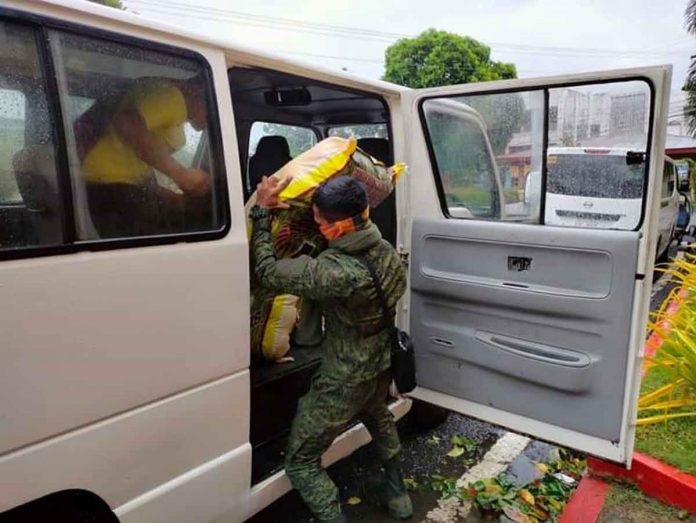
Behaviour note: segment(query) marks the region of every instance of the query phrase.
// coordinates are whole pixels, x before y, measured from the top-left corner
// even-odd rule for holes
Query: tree
[[[684,110],[689,132],[691,135],[696,136],[696,55],[692,55],[690,68],[683,89],[687,94],[686,104]],[[696,0],[689,0],[685,13],[686,23],[686,28],[691,34],[696,35]]]
[[[415,38],[400,40],[386,50],[386,56],[384,80],[415,88],[431,87],[474,82],[516,78],[516,68],[514,64],[491,61],[490,56],[490,48],[472,38],[433,29],[429,29]],[[486,123],[491,143],[495,154],[503,154],[513,134],[521,130],[525,109],[524,101],[515,93],[474,96],[461,97],[459,100],[476,109]],[[451,142],[451,150],[461,149],[460,139],[455,135],[440,132],[439,139]],[[440,122],[432,122],[431,133],[440,125],[446,125]]]
[[[504,154],[509,142],[514,134],[522,131],[525,120],[525,116],[529,116],[529,111],[525,112],[525,103],[518,93],[497,93],[495,94],[478,96],[474,95],[466,97],[463,101],[477,111],[484,119],[489,134],[489,138],[494,154],[499,155]]]
[[[121,0],[87,0],[93,3],[100,4],[105,6],[123,10],[125,10],[125,7],[123,5]]]
[[[414,88],[433,87],[438,86],[513,78],[517,76],[516,68],[512,63],[495,62],[490,59],[490,48],[472,38],[433,29],[429,29],[414,38],[401,39],[386,50],[384,80]]]

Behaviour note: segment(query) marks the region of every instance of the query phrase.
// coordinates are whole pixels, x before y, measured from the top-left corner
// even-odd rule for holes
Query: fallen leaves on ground
[[[545,471],[543,477],[522,488],[515,486],[504,473],[496,477],[474,482],[463,489],[456,489],[452,495],[471,501],[484,513],[496,518],[504,514],[509,520],[520,523],[557,522],[586,466],[586,461],[563,451],[560,459],[537,468]],[[571,478],[575,480],[571,485],[556,476]]]
[[[404,483],[407,489],[411,491],[413,491],[417,490],[419,486],[417,482],[414,478],[404,478]]]
[[[464,448],[456,446],[454,446],[447,454],[447,456],[454,458],[461,456],[465,453],[465,452]]]

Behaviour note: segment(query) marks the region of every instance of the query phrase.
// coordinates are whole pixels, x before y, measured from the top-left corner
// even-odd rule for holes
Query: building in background
[[[644,92],[627,93],[623,92],[614,94],[610,91],[600,93],[583,91],[582,89],[565,88],[549,90],[548,122],[548,147],[606,147],[606,146],[644,149],[645,137],[649,123],[646,117],[649,111],[650,97]],[[529,126],[523,123],[522,128],[513,135],[504,153],[497,158],[501,172],[506,172],[506,187],[519,188],[523,187],[531,168],[531,139]]]

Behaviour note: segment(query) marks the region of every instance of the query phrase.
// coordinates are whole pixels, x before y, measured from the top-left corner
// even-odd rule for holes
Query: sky
[[[684,30],[684,11],[687,0],[424,0],[418,2],[398,0],[265,0],[261,2],[236,2],[229,0],[122,0],[130,12],[181,26],[202,34],[224,37],[228,40],[312,63],[374,79],[380,78],[383,73],[383,59],[386,48],[400,38],[415,35],[430,27],[472,37],[490,46],[492,59],[515,63],[520,78],[670,63],[674,66],[670,113],[679,112],[683,98],[681,90],[692,52],[696,52],[696,38]]]

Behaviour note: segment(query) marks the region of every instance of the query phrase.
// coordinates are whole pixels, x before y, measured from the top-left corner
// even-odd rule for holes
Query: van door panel
[[[409,327],[416,349],[418,387],[411,396],[546,440],[620,462],[631,463],[645,326],[647,321],[655,244],[657,240],[670,67],[665,66],[560,77],[472,84],[406,92],[402,94],[407,141],[404,153],[413,175],[408,178],[408,225],[402,241],[410,251],[410,292],[407,305]],[[549,146],[584,147],[622,147],[610,140],[621,136],[625,125],[636,125],[637,145],[622,146],[646,150],[642,218],[635,231],[543,225],[547,168],[545,160]],[[468,122],[478,116],[484,122],[481,132],[498,135],[474,140],[473,130],[459,138],[442,130],[447,122],[431,124],[424,106],[428,101],[451,121],[458,109]],[[550,92],[566,93],[556,99],[591,99],[584,115],[599,122],[566,132],[568,123],[585,116],[567,110],[550,113]],[[641,87],[632,104],[637,120],[614,118],[603,113],[614,101],[611,97],[632,93],[633,86]],[[541,213],[523,191],[532,185],[540,192]],[[514,109],[490,113],[497,93]],[[488,153],[476,143],[490,143],[491,162],[471,159]],[[500,216],[492,216],[490,202],[502,201]],[[498,182],[475,185],[492,171]],[[536,172],[539,184],[526,184],[524,177]],[[526,212],[537,224],[521,223],[520,216]],[[524,93],[544,92],[542,108],[538,104],[539,96]],[[626,108],[626,97],[615,103]],[[484,198],[482,190],[495,192]]]
[[[599,230],[580,230],[518,225],[514,240],[509,237],[505,223],[418,219],[414,221],[411,282],[411,329],[416,347],[419,385],[513,412],[610,440],[619,439],[631,311],[638,244],[637,232],[610,233]],[[527,270],[517,270],[509,261],[522,258],[530,261]],[[571,401],[574,416],[567,416]]]

